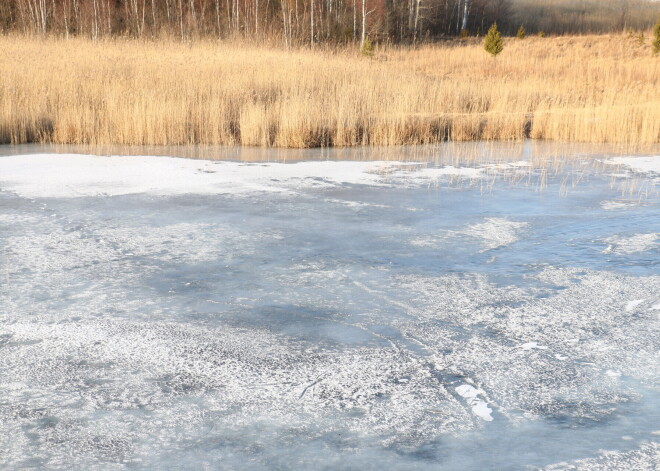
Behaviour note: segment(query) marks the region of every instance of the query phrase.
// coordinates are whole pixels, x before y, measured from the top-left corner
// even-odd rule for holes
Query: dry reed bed
[[[601,36],[507,39],[504,52],[495,60],[488,56],[477,41],[459,41],[416,48],[381,48],[374,59],[362,57],[353,50],[290,50],[231,43],[117,40],[96,42],[83,39],[37,39],[20,36],[0,36],[0,143],[44,142],[104,145],[232,144],[287,147],[420,144],[447,140],[508,140],[532,138],[604,143],[649,144],[660,143],[660,59],[650,56],[649,48],[622,36]]]

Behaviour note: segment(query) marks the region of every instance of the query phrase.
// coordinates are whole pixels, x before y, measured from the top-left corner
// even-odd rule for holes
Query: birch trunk
[[[310,20],[310,27],[311,31],[310,38],[310,43],[312,47],[314,44],[314,0],[311,0],[310,5],[311,3]]]
[[[366,9],[366,0],[362,0],[362,17],[361,38],[361,44],[360,42],[361,47],[363,46],[366,39],[366,14],[367,16]]]

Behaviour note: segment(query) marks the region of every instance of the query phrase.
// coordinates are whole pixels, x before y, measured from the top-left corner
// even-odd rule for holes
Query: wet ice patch
[[[626,255],[653,250],[660,247],[660,233],[649,233],[645,234],[637,234],[629,237],[621,236],[613,236],[603,240],[608,244],[607,248],[602,251],[606,254],[612,253],[618,255]]]
[[[469,226],[461,233],[481,240],[482,252],[509,245],[519,240],[522,230],[528,226],[528,223],[512,221],[504,218],[488,218],[483,222]]]

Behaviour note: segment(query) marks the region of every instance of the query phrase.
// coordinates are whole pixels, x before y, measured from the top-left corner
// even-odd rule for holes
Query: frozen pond
[[[294,163],[195,160],[163,157],[104,157],[26,153],[18,149],[0,157],[0,469],[446,470],[627,470],[657,469],[660,459],[659,347],[660,343],[660,157],[534,159],[527,156],[476,163],[416,158],[417,162],[322,160],[310,150]]]

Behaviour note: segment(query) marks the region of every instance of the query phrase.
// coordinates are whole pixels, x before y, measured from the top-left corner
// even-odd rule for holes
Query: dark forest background
[[[276,41],[292,44],[327,42],[361,42],[367,36],[374,40],[401,43],[431,40],[459,35],[482,35],[494,21],[505,34],[514,34],[520,25],[524,25],[528,33],[566,34],[598,33],[648,28],[656,21],[660,12],[660,2],[648,0],[0,0],[0,31],[99,38],[111,36],[146,37],[173,36],[184,40],[199,37],[242,38]]]

